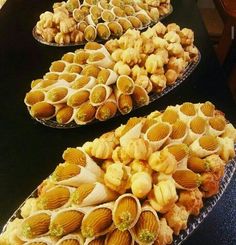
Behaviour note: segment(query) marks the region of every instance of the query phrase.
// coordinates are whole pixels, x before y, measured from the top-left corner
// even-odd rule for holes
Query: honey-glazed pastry
[[[176,108],[172,106],[168,106],[162,114],[160,113],[159,112],[159,116],[157,112],[157,117],[155,118],[159,118],[162,122],[168,123],[172,125],[178,121],[179,119],[179,117],[178,112]]]
[[[175,183],[174,182],[172,178],[168,178],[167,180],[163,180],[158,183],[158,184],[153,186],[153,188],[149,194],[148,196],[148,200],[151,206],[157,211],[161,213],[165,213],[173,207],[178,198],[176,191]]]
[[[30,216],[30,215],[38,210],[37,203],[37,199],[35,198],[30,198],[26,200],[24,204],[21,208],[20,213],[23,218],[26,218]]]
[[[163,62],[163,58],[159,55],[150,54],[152,55],[148,56],[147,61],[146,59],[145,67],[147,71],[148,72],[152,74],[155,74],[159,68],[163,67],[164,63]]]
[[[40,184],[37,188],[37,195],[39,196],[46,192],[47,190],[51,189],[51,188],[56,186],[56,184],[49,178],[46,179],[40,183]]]
[[[132,175],[131,180],[131,190],[133,194],[134,195],[138,198],[145,198],[150,191],[151,191],[152,187],[152,179],[149,173],[142,171],[143,172],[138,172]]]
[[[117,74],[121,75],[125,75],[129,76],[131,72],[131,70],[129,66],[121,61],[118,61],[115,65],[113,69]]]
[[[97,6],[98,5],[94,5],[90,7],[90,13],[93,17],[98,19],[99,18],[100,18],[102,13],[102,9]]]
[[[109,53],[112,54],[119,48],[119,44],[117,39],[110,39],[112,40],[108,40],[105,44],[105,46]]]
[[[61,245],[68,244],[73,243],[71,244],[79,245],[84,244],[83,240],[83,236],[82,238],[81,234],[77,233],[72,233],[74,234],[69,234],[65,236],[64,236],[59,240],[57,241],[56,245]]]
[[[171,133],[171,129],[172,131],[170,124],[162,122],[157,122],[157,123],[152,125],[146,132],[144,135],[144,139],[148,141],[151,146],[153,147],[153,151],[155,151],[159,149],[166,141]]]
[[[104,176],[104,181],[106,185],[107,186],[111,189],[121,194],[125,193],[128,188],[130,188],[130,179],[129,181],[130,176],[129,172],[129,168],[125,166],[121,163],[117,162],[118,163],[114,163],[108,166],[106,172]]]
[[[128,230],[124,231],[120,231],[119,229],[116,229],[111,232],[107,234],[106,238],[106,242],[105,244],[109,245],[118,244],[129,245],[133,245],[134,243],[133,237],[132,236]]]
[[[59,164],[54,171],[50,177],[51,180],[56,184],[66,185],[68,186],[77,187],[84,183],[93,183],[97,181],[100,181],[101,176],[94,174],[84,167],[74,164],[65,163],[63,164]]]
[[[223,138],[218,137],[219,146],[220,146],[219,154],[222,159],[226,162],[231,159],[235,156],[234,143],[233,139],[227,137]]]
[[[178,108],[178,112],[180,120],[181,120],[186,123],[187,123],[197,115],[197,111],[196,107],[193,103],[187,102],[184,103],[178,107],[176,108]]]
[[[66,86],[56,86],[47,91],[45,98],[45,101],[49,103],[54,105],[59,104],[65,103],[66,102],[68,97],[71,92],[71,89]]]
[[[165,217],[168,224],[173,230],[175,235],[179,235],[180,231],[186,229],[187,227],[187,223],[189,215],[189,212],[187,212],[184,206],[174,204],[174,206],[163,216]]]
[[[55,116],[56,109],[55,106],[52,105],[44,101],[42,101],[34,104],[30,109],[30,115],[35,118],[42,119],[49,119]]]
[[[184,141],[186,138],[189,130],[188,129],[188,125],[182,121],[181,120],[177,120],[173,125],[172,123],[172,132],[167,142],[167,144],[175,144],[184,142]]]
[[[55,39],[54,37],[56,43],[61,45],[64,44],[69,44],[70,42],[70,34],[66,34],[59,32],[55,35]]]
[[[114,204],[115,203],[106,203],[101,205],[93,207],[91,210],[86,213],[82,221],[81,228],[81,230],[83,237],[88,238],[97,237],[105,234],[113,229],[112,212]]]
[[[112,61],[110,57],[105,55],[101,52],[93,52],[95,53],[91,53],[87,60],[88,65],[89,64],[93,64],[104,68],[108,68],[111,67],[112,63]]]
[[[146,11],[140,10],[142,11],[137,12],[135,15],[142,23],[142,24],[144,27],[148,26],[151,22],[151,18],[149,16]]]
[[[84,212],[82,209],[76,208],[70,207],[72,208],[67,208],[61,209],[57,212],[53,214],[50,224],[49,231],[50,229],[50,235],[56,237],[61,237],[76,231],[77,230],[81,227],[81,223],[84,216]]]
[[[203,196],[201,192],[197,187],[196,189],[189,191],[180,191],[178,202],[178,205],[184,206],[187,211],[195,216],[199,215],[200,211],[203,206],[203,202],[202,198]]]
[[[152,83],[154,88],[152,89],[157,93],[159,93],[163,91],[166,87],[166,79],[165,75],[158,75],[154,74],[152,75],[151,75],[150,79]]]
[[[187,190],[191,190],[196,188],[200,186],[201,182],[201,177],[199,174],[195,173],[192,171],[188,169],[177,169],[172,175],[173,178],[175,182],[176,188],[181,189]]]
[[[202,191],[203,195],[204,198],[208,198],[212,196],[217,194],[219,191],[220,179],[218,179],[218,177],[215,173],[207,172],[205,174],[204,172],[201,176],[202,184],[201,182],[200,190]]]
[[[204,159],[201,158],[196,156],[191,156],[188,158],[187,165],[188,168],[196,173],[201,173],[211,171],[210,160],[209,162]],[[209,156],[211,159],[211,156],[218,156],[214,154]],[[213,168],[215,168],[215,162],[213,165]]]
[[[110,159],[112,156],[113,149],[113,145],[112,143],[100,138],[98,140],[98,138],[94,140],[91,147],[91,155],[99,159]]]
[[[113,201],[117,198],[118,195],[119,194],[111,190],[106,186],[105,185],[98,182],[95,183],[93,183],[81,184],[73,193],[71,199],[73,205],[77,207],[83,207],[101,204],[106,202]]]
[[[161,172],[167,174],[171,174],[176,170],[177,166],[177,162],[174,156],[167,150],[169,149],[163,149],[163,150],[152,153],[148,160],[148,162],[152,169],[158,172]]]
[[[231,123],[227,123],[227,124],[224,131],[223,135],[220,137],[224,138],[227,137],[233,139],[234,143],[236,142],[236,130],[232,124]]]
[[[160,228],[159,233],[157,239],[154,243],[154,245],[162,245],[171,244],[173,240],[173,230],[168,226],[165,218],[161,218],[160,221]]]
[[[97,36],[97,32],[96,28],[92,25],[89,25],[85,28],[84,33],[84,37],[86,41],[93,41],[95,40]]]
[[[157,238],[159,233],[160,227],[160,222],[156,212],[153,208],[147,205],[142,207],[142,210],[138,220],[134,227],[131,229],[133,236],[134,234],[135,241],[141,244],[153,244],[153,243]]]
[[[137,222],[141,212],[141,207],[140,202],[138,198],[131,194],[127,193],[122,195],[115,201],[112,215],[114,224],[120,231],[124,231],[133,228],[136,223]]]
[[[126,75],[122,75],[118,77],[116,84],[118,91],[123,94],[128,95],[132,94],[134,90],[135,85],[133,79]]]

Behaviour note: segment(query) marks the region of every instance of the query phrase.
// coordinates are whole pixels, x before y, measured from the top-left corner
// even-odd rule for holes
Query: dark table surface
[[[41,13],[51,9],[53,1],[43,0],[38,1],[14,0],[8,0],[0,12],[0,103],[1,107],[0,126],[1,134],[0,147],[0,228],[6,222],[13,212],[36,187],[44,179],[53,171],[56,165],[62,161],[61,157],[63,150],[70,146],[78,146],[127,121],[130,116],[147,114],[156,109],[164,109],[167,105],[181,103],[186,101],[197,102],[211,101],[221,110],[225,112],[228,119],[236,125],[236,107],[226,84],[226,79],[218,63],[196,5],[195,0],[173,0],[174,13],[163,21],[167,23],[176,22],[181,26],[190,28],[195,31],[196,46],[201,50],[202,60],[193,74],[184,82],[174,90],[149,106],[141,109],[125,117],[113,119],[104,123],[99,123],[75,129],[65,130],[52,129],[41,125],[31,119],[23,102],[24,96],[30,87],[30,82],[34,79],[42,77],[49,67],[51,62],[58,59],[66,52],[75,50],[75,48],[58,48],[45,46],[34,40],[31,33],[32,29]],[[229,244],[236,244],[236,227],[235,223],[236,211],[236,181],[234,177],[220,201],[200,227],[184,244],[218,244],[222,245]]]

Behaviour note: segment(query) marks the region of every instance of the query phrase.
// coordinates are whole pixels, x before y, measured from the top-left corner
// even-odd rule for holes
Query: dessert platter
[[[47,11],[41,14],[37,23],[32,32],[35,39],[41,43],[53,46],[69,46],[82,45],[89,41],[97,41],[102,42],[112,37],[119,37],[126,31],[133,28],[141,30],[153,25],[162,19],[168,16],[172,11],[172,7],[169,0],[141,0],[137,1],[133,0],[85,0],[81,1],[77,0],[69,0],[65,2],[57,2],[53,4],[53,12]]]
[[[139,107],[147,105],[151,102],[156,100],[173,89],[184,81],[196,67],[200,60],[200,53],[194,44],[194,34],[192,30],[187,28],[180,28],[175,22],[166,26],[159,21],[157,24],[143,32],[132,29],[127,30],[120,38],[107,41],[104,45],[96,42],[88,42],[83,49],[79,49],[74,52],[67,53],[59,60],[52,62],[48,72],[42,78],[31,81],[31,89],[26,95],[24,101],[32,117],[44,125],[56,128],[71,128],[76,127],[90,123],[94,121],[105,121],[115,116],[127,114]]]
[[[215,108],[211,102],[193,104],[189,102],[174,106],[168,106],[163,112],[155,111],[145,117],[130,118],[127,123],[88,142],[76,148],[68,148],[62,153],[63,163],[58,164],[50,176],[44,180],[8,221],[0,237],[0,244],[51,245],[88,245],[103,244],[112,245],[153,244],[157,245],[174,244],[179,244],[193,231],[212,209],[230,181],[236,168],[235,154],[236,130],[232,124],[227,121],[223,113]]]

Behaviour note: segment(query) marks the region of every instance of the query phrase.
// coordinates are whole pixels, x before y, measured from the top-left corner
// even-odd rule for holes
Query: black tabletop
[[[31,119],[23,102],[25,94],[30,88],[30,82],[34,79],[42,77],[49,67],[51,62],[58,59],[66,52],[75,50],[75,48],[58,48],[46,46],[39,43],[33,38],[31,32],[40,14],[45,11],[51,9],[53,1],[43,0],[38,1],[16,0],[8,1],[0,12],[0,98],[1,102],[0,149],[0,229],[13,212],[36,187],[44,179],[53,171],[56,165],[62,161],[62,151],[68,147],[78,146],[127,121],[130,116],[147,114],[156,109],[160,110],[169,105],[173,105],[187,101],[196,102],[212,101],[219,109],[225,112],[228,119],[236,125],[236,107],[226,84],[226,79],[218,63],[198,11],[195,0],[173,0],[174,13],[166,19],[164,23],[176,22],[182,27],[187,27],[193,29],[195,33],[195,44],[201,50],[202,60],[192,75],[178,87],[168,94],[150,105],[124,117],[112,119],[106,122],[86,126],[75,129],[65,130],[54,129],[43,126]],[[236,227],[235,222],[236,212],[235,208],[236,202],[236,182],[235,177],[220,201],[200,227],[184,244],[236,244]]]

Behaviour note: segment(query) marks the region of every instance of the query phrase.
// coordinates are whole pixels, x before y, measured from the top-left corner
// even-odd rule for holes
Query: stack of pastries
[[[180,231],[187,228],[188,219],[190,215],[197,216],[204,204],[202,199],[211,197],[218,192],[220,181],[224,174],[224,170],[228,161],[235,156],[234,145],[236,141],[236,130],[231,123],[227,122],[222,112],[216,110],[214,105],[210,102],[194,104],[187,102],[180,105],[169,106],[162,112],[156,111],[144,118],[132,118],[125,124],[110,132],[106,133],[90,142],[86,142],[82,147],[72,148],[67,148],[62,155],[64,162],[59,164],[54,171],[37,189],[37,196],[26,200],[21,209],[21,216],[10,222],[5,231],[0,237],[0,243],[6,245],[10,244],[43,245],[79,245],[83,244],[96,245],[105,244],[114,245],[151,244],[160,245],[171,244],[173,240],[173,234],[178,235]]]
[[[181,29],[177,24],[173,23],[166,26],[159,22],[151,28],[149,28],[144,32],[130,29],[118,39],[114,39],[107,41],[105,45],[94,42],[88,42],[83,49],[79,49],[74,52],[67,53],[59,60],[52,63],[48,72],[40,79],[32,81],[31,86],[31,90],[26,94],[25,103],[29,108],[32,117],[46,120],[54,118],[58,124],[67,124],[73,121],[77,124],[82,125],[96,119],[103,121],[113,117],[118,110],[121,114],[126,114],[130,112],[134,106],[141,106],[149,104],[151,95],[162,92],[167,87],[174,84],[178,78],[180,78],[188,65],[198,59],[198,50],[194,45],[194,34],[192,30],[185,28]]]
[[[170,0],[141,0],[137,1],[133,0],[67,0],[67,2],[58,2],[53,5],[53,12],[46,11],[46,12],[40,15],[40,19],[36,25],[35,31],[42,39],[48,43],[56,43],[62,45],[73,43],[79,44],[88,41],[93,41],[98,38],[101,39],[106,40],[111,36],[120,36],[127,30],[131,28],[139,29],[147,27],[153,23],[157,23],[160,17],[170,12],[171,7]]]

